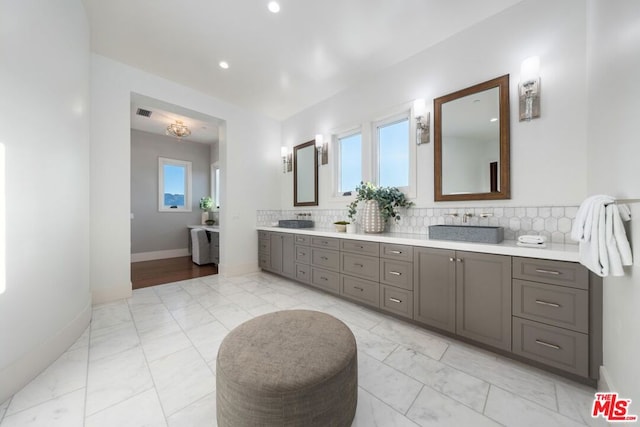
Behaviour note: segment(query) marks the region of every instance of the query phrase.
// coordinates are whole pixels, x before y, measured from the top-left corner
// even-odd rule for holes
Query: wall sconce
[[[281,149],[281,155],[283,163],[283,173],[291,172],[292,170],[292,153],[288,153],[288,149],[286,146],[282,146]]]
[[[328,164],[328,142],[324,142],[324,138],[322,134],[316,134],[315,139],[315,143],[318,154],[321,159],[320,164],[324,165]]]
[[[413,107],[413,111],[416,122],[416,144],[419,145],[431,142],[430,141],[430,113],[426,111],[426,105],[424,99],[418,99],[414,101]]]
[[[529,121],[540,116],[540,80],[539,73],[540,61],[539,57],[535,56],[526,59],[522,62],[519,89],[519,121]]]

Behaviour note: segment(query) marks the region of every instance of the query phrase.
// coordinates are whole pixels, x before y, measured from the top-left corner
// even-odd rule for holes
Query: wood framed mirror
[[[509,75],[505,75],[434,99],[434,201],[494,200],[510,198],[510,142]]]
[[[294,206],[318,206],[318,159],[314,140],[293,147],[294,177]]]

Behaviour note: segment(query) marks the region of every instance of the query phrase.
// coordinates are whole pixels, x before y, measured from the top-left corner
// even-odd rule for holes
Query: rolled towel
[[[524,235],[518,237],[518,242],[530,244],[536,244],[543,243],[547,240],[545,236],[537,235]]]

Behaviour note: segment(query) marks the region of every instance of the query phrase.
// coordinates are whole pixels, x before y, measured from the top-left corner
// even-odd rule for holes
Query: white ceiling
[[[191,135],[181,139],[187,141],[210,144],[218,141],[218,131],[220,120],[216,118],[191,110],[138,94],[132,93],[131,99],[130,128],[156,134],[165,135],[167,126],[177,120],[179,120],[191,130]],[[153,112],[150,117],[141,116],[136,114],[139,108]]]
[[[92,51],[193,88],[210,95],[281,120],[286,118],[345,89],[364,77],[401,61],[521,1],[511,0],[280,0],[281,10],[277,15],[267,10],[267,0],[84,0],[90,22],[92,37]],[[224,71],[217,66],[220,60],[228,61],[230,68]]]

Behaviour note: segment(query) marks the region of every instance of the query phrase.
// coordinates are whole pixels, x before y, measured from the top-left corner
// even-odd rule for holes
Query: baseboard
[[[604,365],[600,366],[599,375],[598,385],[597,390],[603,392],[614,392],[617,390],[612,382],[609,374]]]
[[[179,248],[181,249],[176,249],[157,251],[139,253],[131,254],[131,262],[137,262],[154,260],[189,256],[188,248]]]
[[[89,325],[91,319],[92,309],[92,302],[90,296],[86,305],[75,318],[47,341],[40,345],[10,364],[0,371],[0,402],[4,402],[10,397],[25,386],[63,354],[79,338]]]
[[[257,272],[260,270],[257,262],[255,263],[242,264],[230,266],[221,263],[218,267],[218,274],[224,277],[230,277]]]
[[[132,284],[130,281],[127,286],[123,287],[113,287],[105,289],[96,290],[92,290],[92,300],[94,305],[106,303],[122,299],[130,298],[132,295]]]

